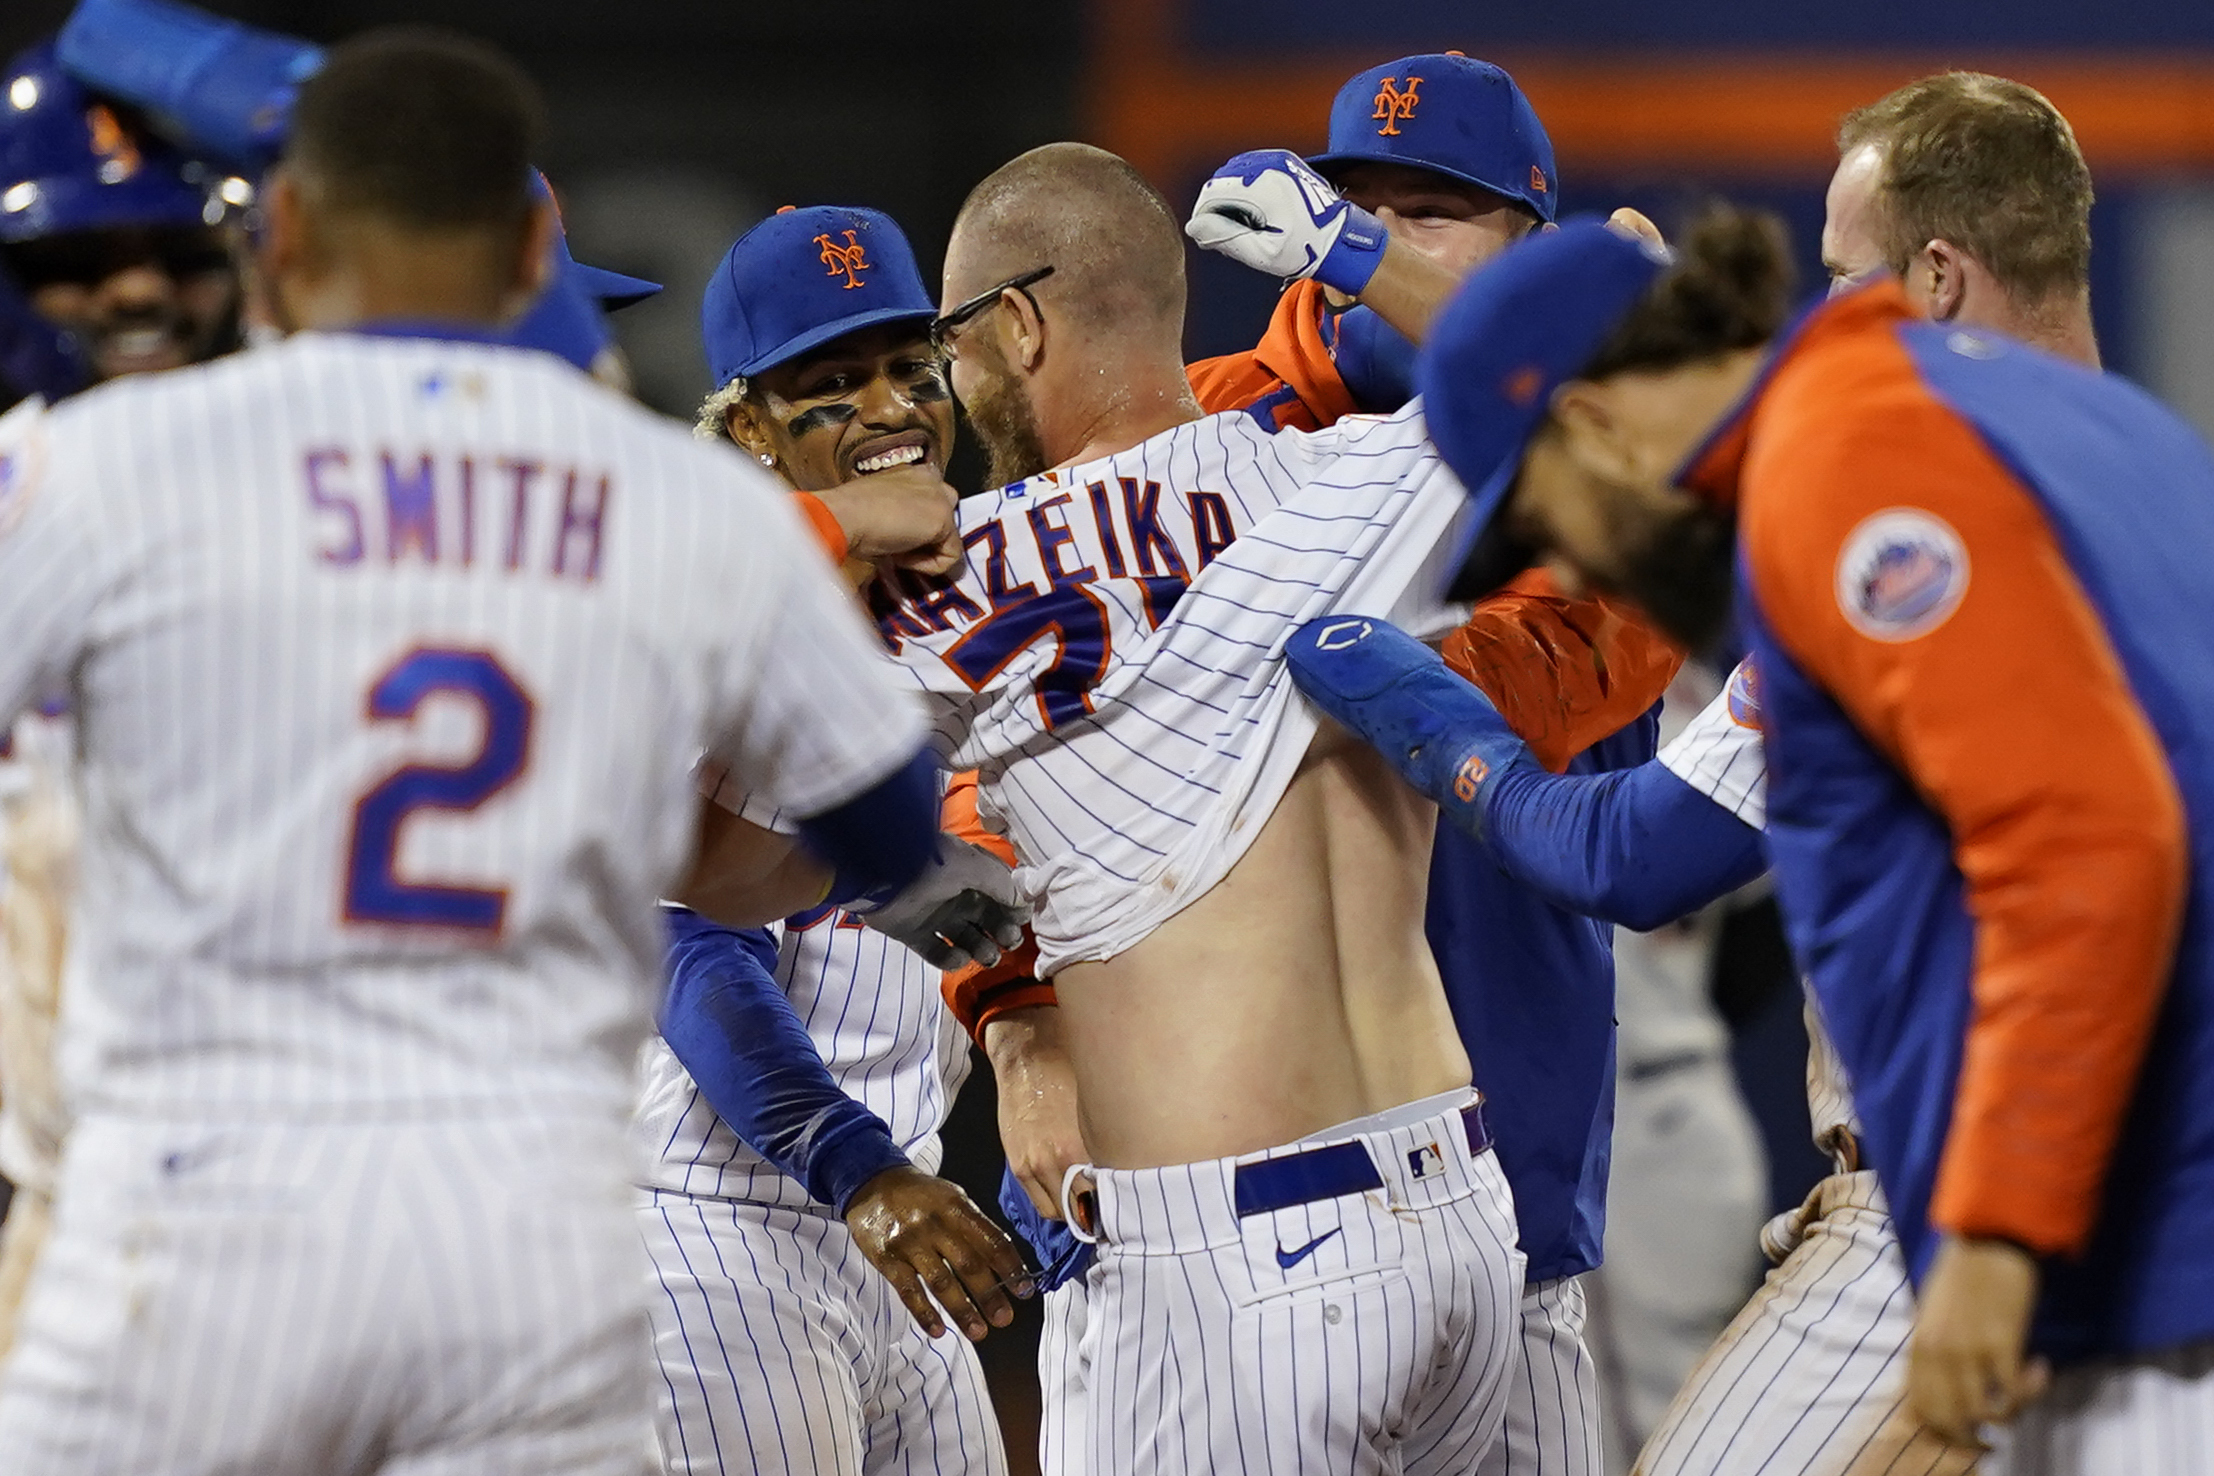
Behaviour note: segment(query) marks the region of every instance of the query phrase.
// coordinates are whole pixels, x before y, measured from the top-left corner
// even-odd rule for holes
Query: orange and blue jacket
[[[1889,283],[1819,306],[1782,345],[1749,400],[1695,462],[1686,485],[1738,510],[1742,612],[1761,674],[1770,781],[1768,833],[1781,905],[1857,1094],[1865,1155],[1882,1176],[1913,1274],[1925,1273],[1941,1233],[2012,1240],[2048,1258],[2032,1345],[2061,1361],[2158,1349],[2214,1335],[2214,761],[2214,456],[2171,414],[2131,385],[1992,336],[1918,321]]]

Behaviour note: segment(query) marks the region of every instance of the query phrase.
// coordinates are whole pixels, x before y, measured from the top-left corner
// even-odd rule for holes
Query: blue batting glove
[[[1482,690],[1452,671],[1436,652],[1380,618],[1332,615],[1311,621],[1294,633],[1286,649],[1290,672],[1300,691],[1319,709],[1376,748],[1410,786],[1433,802],[1458,828],[1481,840],[1485,831],[1485,806],[1497,776],[1516,766],[1536,764],[1530,752]]]
[[[1246,152],[1228,161],[1202,188],[1185,231],[1197,245],[1279,278],[1310,278],[1355,297],[1367,286],[1381,259],[1386,241],[1385,229],[1375,216],[1348,201],[1297,155],[1281,148]]]

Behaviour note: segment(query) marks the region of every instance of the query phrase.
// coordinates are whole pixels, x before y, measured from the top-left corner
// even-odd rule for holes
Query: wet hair
[[[373,30],[333,48],[325,65],[301,87],[284,156],[336,211],[371,213],[404,227],[430,231],[520,225],[532,206],[531,161],[543,142],[546,112],[537,89],[516,65],[488,45],[436,28],[399,27]]]
[[[1718,203],[1701,213],[1676,247],[1674,263],[1658,277],[1579,377],[1596,381],[1626,372],[1667,370],[1768,342],[1787,321],[1794,299],[1796,276],[1783,223],[1771,213]]]
[[[2091,250],[2089,216],[2094,197],[2090,173],[2067,119],[2042,94],[2016,81],[1981,73],[1949,72],[1918,80],[1844,117],[1837,137],[1841,155],[1872,145],[1882,153],[1875,214],[1888,266],[1900,274],[1930,240],[1945,240],[1976,258],[2018,302],[2032,305],[2058,291],[2080,292],[2087,288]]]
[[[1182,329],[1186,292],[1182,221],[1136,168],[1110,152],[1079,143],[1057,143],[1030,150],[997,170],[974,188],[961,208],[955,231],[973,241],[983,274],[993,281],[1050,265],[1056,275],[1037,289],[1086,326],[1118,329],[1136,322]]]

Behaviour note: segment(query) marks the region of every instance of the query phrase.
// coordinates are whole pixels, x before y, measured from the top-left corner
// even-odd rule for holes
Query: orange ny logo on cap
[[[1418,103],[1417,90],[1422,79],[1418,76],[1409,76],[1403,93],[1396,87],[1396,77],[1384,77],[1374,100],[1375,107],[1374,118],[1382,121],[1382,125],[1377,131],[1380,136],[1397,136],[1400,131],[1397,125],[1400,121],[1410,119]]]
[[[826,265],[828,275],[835,276],[843,273],[846,277],[845,286],[848,290],[865,286],[858,274],[869,269],[872,264],[867,261],[864,248],[858,241],[854,230],[849,229],[844,232],[845,244],[839,246],[827,233],[814,237],[814,242],[820,249],[819,259]]]
[[[1530,189],[1536,193],[1543,194],[1548,192],[1548,185],[1544,174],[1540,166],[1533,164],[1530,170]]]
[[[103,183],[116,184],[134,175],[140,167],[141,157],[134,141],[109,108],[103,104],[96,104],[86,112],[92,150],[104,160],[98,172]]]

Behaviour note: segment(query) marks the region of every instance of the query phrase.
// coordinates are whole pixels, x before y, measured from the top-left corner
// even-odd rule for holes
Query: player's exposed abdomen
[[[1328,733],[1317,739],[1298,776],[1250,849],[1225,880],[1133,948],[1109,961],[1072,965],[1055,977],[1071,1033],[1090,1150],[1101,1165],[1129,1168],[1196,1162],[1273,1147],[1345,1121],[1466,1085],[1470,1076],[1422,929],[1435,810],[1413,796],[1368,748],[1334,742]]]

